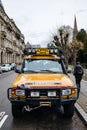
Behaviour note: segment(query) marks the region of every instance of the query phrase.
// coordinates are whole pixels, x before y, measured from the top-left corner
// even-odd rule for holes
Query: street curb
[[[87,113],[85,113],[85,112],[77,102],[75,105],[75,107],[77,112],[79,113],[83,120],[86,126],[87,126]]]

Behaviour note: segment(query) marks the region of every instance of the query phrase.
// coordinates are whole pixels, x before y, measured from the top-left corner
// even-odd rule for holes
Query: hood
[[[38,86],[39,88],[47,86],[46,87],[48,86],[53,87],[51,86],[55,87],[53,86],[60,87],[66,87],[70,86],[73,87],[74,86],[72,81],[70,80],[69,76],[68,76],[65,74],[19,74],[13,83],[13,87],[16,87],[21,85],[25,85],[30,88],[37,86],[36,87]]]

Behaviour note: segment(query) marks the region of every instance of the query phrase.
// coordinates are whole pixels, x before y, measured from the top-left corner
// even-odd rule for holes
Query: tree
[[[83,49],[83,45],[82,42],[81,42],[76,39],[71,41],[73,42],[70,44],[71,52],[71,57],[73,65],[75,66],[77,58],[78,51],[82,49]]]
[[[77,56],[79,57],[77,57],[82,63],[86,63],[85,62],[87,63],[87,33],[84,29],[81,29],[78,33],[77,38],[79,42],[80,40],[83,44],[83,50],[79,50]]]
[[[69,54],[69,47],[70,35],[72,31],[72,28],[69,26],[62,26],[58,29],[57,30],[57,34],[53,35],[53,42],[57,47],[61,48],[65,59],[65,63],[67,69],[68,68],[68,64]]]
[[[86,31],[83,29],[82,29],[78,32],[77,36],[77,40],[80,41],[84,43],[86,38]]]

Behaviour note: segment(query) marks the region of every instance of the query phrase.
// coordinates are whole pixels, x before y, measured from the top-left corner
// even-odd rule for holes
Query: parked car
[[[0,75],[2,73],[2,69],[0,65]]]
[[[12,71],[13,70],[17,68],[17,67],[16,63],[12,63],[10,64],[11,66]]]
[[[12,70],[11,69],[11,65],[9,64],[3,64],[1,67],[2,71],[5,72]]]

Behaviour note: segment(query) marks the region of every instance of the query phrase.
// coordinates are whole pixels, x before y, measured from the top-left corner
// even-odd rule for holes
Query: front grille
[[[34,92],[38,91],[40,94],[40,96],[47,96],[49,90],[51,92],[56,91],[57,98],[58,97],[59,97],[61,93],[61,89],[28,89],[30,90],[26,90],[26,96],[30,96],[31,91],[35,91]]]

